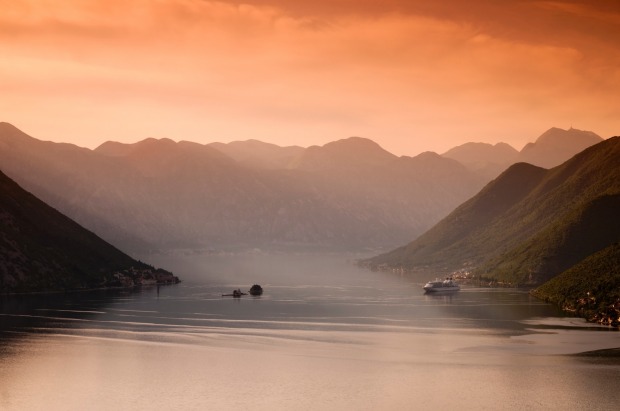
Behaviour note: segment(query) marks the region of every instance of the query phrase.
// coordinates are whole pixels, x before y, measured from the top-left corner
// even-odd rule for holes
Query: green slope
[[[597,235],[598,226],[619,219],[613,211],[615,195],[620,194],[620,138],[615,137],[588,148],[560,166],[547,170],[525,164],[514,165],[433,228],[408,245],[364,262],[372,266],[402,267],[406,269],[424,267],[448,271],[456,270],[466,266],[479,266],[477,273],[487,277],[521,284],[540,281],[560,272],[564,266],[558,266],[552,274],[539,271],[552,267],[527,264],[534,255],[539,261],[549,258],[557,260],[570,253],[578,241],[585,243],[592,241],[593,248],[583,247],[578,255],[568,263],[577,261],[605,246],[618,235],[613,231],[608,237]],[[596,213],[597,207],[607,211],[610,206],[612,210],[594,226],[589,219],[580,225],[579,220]],[[571,234],[571,230],[576,230],[578,234]],[[562,238],[573,238],[568,242]]]
[[[488,234],[486,230],[489,223],[501,217],[512,207],[530,193],[546,174],[544,169],[520,162],[510,168],[488,185],[477,195],[463,204],[432,228],[417,239],[405,246],[367,261],[372,265],[385,265],[395,267],[413,268],[422,266],[456,268],[466,263],[481,263],[487,255],[491,255],[494,249],[487,241]]]
[[[620,243],[616,243],[590,256],[566,271],[531,292],[537,297],[556,304],[567,310],[575,313],[590,320],[613,325],[618,325],[618,315],[620,311]]]
[[[585,258],[620,240],[620,194],[605,194],[576,208],[563,217],[555,220],[537,234],[505,253],[486,262],[478,271],[484,274],[492,273],[492,277],[501,281],[513,284],[539,284],[552,278],[576,264]]]
[[[77,289],[111,284],[113,273],[132,268],[148,270],[149,266],[133,259],[24,190],[0,171],[0,292],[11,292]]]

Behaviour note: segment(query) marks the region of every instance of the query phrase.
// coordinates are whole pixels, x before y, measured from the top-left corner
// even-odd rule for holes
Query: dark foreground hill
[[[130,285],[148,278],[157,281],[177,281],[171,274],[162,270],[156,270],[146,264],[133,259],[24,190],[0,171],[0,292],[19,292],[64,290],[121,285]]]
[[[590,255],[620,240],[620,169],[620,137],[614,137],[585,150],[560,166],[547,170],[523,163],[512,166],[475,196],[463,204],[434,227],[406,246],[368,260],[370,266],[401,267],[406,269],[427,268],[444,271],[467,269],[490,280],[514,284],[540,284],[559,274]]]
[[[532,294],[544,300],[557,304],[565,310],[599,323],[618,326],[620,310],[620,244],[616,243],[592,255],[533,291]]]

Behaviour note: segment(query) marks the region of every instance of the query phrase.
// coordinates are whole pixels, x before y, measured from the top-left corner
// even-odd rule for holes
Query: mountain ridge
[[[532,262],[523,256],[524,250],[534,248],[527,241],[535,242],[535,236],[553,229],[554,224],[566,231],[570,226],[570,214],[589,212],[587,206],[607,197],[610,203],[615,204],[614,196],[620,192],[620,138],[614,137],[586,149],[561,165],[549,170],[522,163],[514,165],[431,229],[407,245],[368,260],[368,265],[412,268],[416,266],[432,266],[439,267],[442,262],[450,270],[457,270],[467,266],[478,266],[478,275],[519,284],[539,283],[557,274],[567,267],[557,267],[552,270],[550,265],[542,266],[550,272],[540,273],[538,267],[526,264],[516,268],[514,257],[510,258],[511,254],[520,255],[521,261]],[[604,240],[598,247],[620,236],[617,219],[613,224],[607,224],[612,237]],[[489,213],[484,204],[488,200],[500,213]],[[473,220],[474,228],[466,225],[462,228],[461,221]],[[585,254],[597,251],[590,249],[584,250]],[[498,266],[508,267],[498,271]],[[585,258],[581,253],[576,259]],[[608,214],[609,219],[616,215]],[[522,190],[517,193],[514,189]]]
[[[107,142],[93,150],[34,139],[6,123],[0,130],[0,158],[6,173],[31,192],[107,240],[126,249],[137,250],[180,248],[258,248],[310,246],[348,249],[393,248],[422,234],[461,203],[482,188],[488,179],[453,159],[429,151],[413,157],[392,155],[371,139],[352,137],[305,149],[293,146],[291,150],[255,140],[218,145],[150,138],[131,144]]]
[[[545,168],[555,167],[590,146],[603,141],[601,137],[590,131],[585,131],[572,128],[565,130],[556,127],[552,127],[546,131],[533,142],[528,143],[519,152],[504,142],[493,145],[486,143],[466,143],[451,149],[441,155],[457,160],[472,170],[491,179],[497,176],[511,165],[518,162],[525,162]]]
[[[267,143],[254,139],[242,141],[235,141],[228,143],[223,143],[215,142],[207,145],[223,153],[239,163],[253,168],[282,169],[288,168],[289,164],[297,155],[304,150],[301,146],[289,146],[281,147],[275,144]]]
[[[186,248],[216,249],[300,247],[359,249],[395,245],[423,230],[458,203],[481,187],[484,181],[453,160],[431,155],[415,158],[395,157],[370,140],[359,138],[346,139],[309,150],[314,166],[302,159],[297,168],[289,163],[284,168],[257,167],[232,158],[213,147],[190,142],[150,139],[131,145],[116,143],[105,144],[94,150],[67,147],[60,149],[57,143],[44,143],[28,136],[30,144],[21,144],[5,134],[0,141],[9,141],[13,146],[0,151],[0,159],[8,174],[20,184],[108,241],[131,250]]]
[[[155,278],[158,274],[173,282],[174,276],[163,270],[158,270],[127,255],[24,190],[0,170],[0,223],[2,227],[0,234],[0,291],[5,292],[21,292],[67,290],[111,286],[115,285],[123,279],[134,281],[132,273],[149,274]]]

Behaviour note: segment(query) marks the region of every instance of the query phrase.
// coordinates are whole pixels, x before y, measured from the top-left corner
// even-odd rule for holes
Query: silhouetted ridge
[[[146,269],[150,267],[133,259],[41,201],[31,194],[25,191],[0,171],[0,224],[3,228],[0,234],[0,291],[37,291],[60,290],[95,287],[108,284],[114,280],[114,274],[132,267],[139,269]]]

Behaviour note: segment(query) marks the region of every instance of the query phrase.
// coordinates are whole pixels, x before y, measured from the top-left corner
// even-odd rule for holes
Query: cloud
[[[534,4],[540,8],[552,11],[558,11],[569,14],[581,19],[585,18],[613,24],[620,24],[620,12],[617,2],[611,2],[611,3],[602,1],[598,2],[585,2],[581,3],[577,2],[555,1],[539,1]]]
[[[8,115],[28,119],[28,106],[37,107],[44,102],[54,107],[54,116],[61,118],[80,111],[86,103],[94,108],[91,121],[97,124],[103,116],[122,119],[134,139],[163,130],[175,132],[166,122],[183,123],[180,138],[209,135],[264,139],[279,143],[307,145],[356,134],[386,140],[382,145],[400,153],[426,149],[413,135],[437,135],[437,150],[450,148],[454,135],[481,133],[492,139],[516,119],[523,124],[506,136],[514,139],[534,128],[541,132],[560,121],[580,117],[593,122],[602,119],[611,127],[620,76],[618,51],[593,37],[544,41],[541,36],[516,36],[514,31],[501,29],[485,20],[455,18],[440,9],[417,10],[392,1],[389,8],[377,12],[369,3],[359,11],[318,2],[311,11],[301,11],[289,2],[254,2],[250,4],[194,0],[74,1],[17,0],[0,2],[0,51],[5,57],[0,63],[0,91],[5,92],[0,108]],[[535,8],[587,15],[586,11],[546,2],[536,4]],[[62,127],[49,118],[47,125]],[[558,30],[556,19],[552,25],[548,30]],[[139,124],[150,124],[150,129],[141,129]]]

